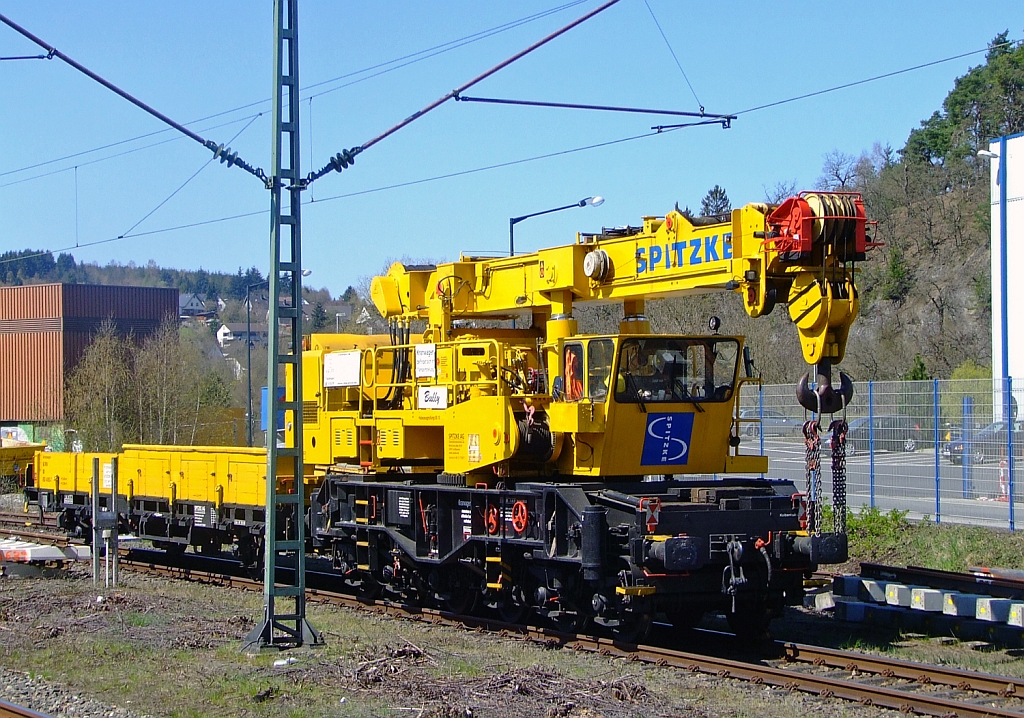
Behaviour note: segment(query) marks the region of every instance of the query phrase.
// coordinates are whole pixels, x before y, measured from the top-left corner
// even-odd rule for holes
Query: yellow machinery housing
[[[863,206],[856,194],[816,193],[796,196],[779,207],[753,203],[720,218],[693,218],[674,210],[664,217],[645,217],[641,226],[578,236],[573,244],[505,258],[466,257],[440,266],[392,266],[387,275],[373,279],[371,297],[392,328],[391,336],[312,335],[303,354],[303,422],[307,470],[339,468],[366,473],[394,471],[439,472],[471,485],[501,481],[510,476],[607,477],[652,474],[764,473],[766,457],[739,454],[737,426],[742,338],[721,336],[667,337],[651,334],[644,310],[646,300],[711,292],[735,291],[752,318],[771,312],[777,302],[787,302],[806,362],[818,366],[818,392],[809,397],[819,412],[850,400],[846,382],[838,394],[831,389],[831,364],[841,362],[858,305],[854,265],[868,247]],[[578,303],[621,304],[624,312],[617,335],[580,336],[571,310]],[[652,460],[651,435],[661,431],[675,458],[680,438],[653,422],[652,413],[685,417],[687,450],[681,463]],[[479,328],[483,324],[511,319],[528,328]],[[412,338],[413,324],[425,329]]]

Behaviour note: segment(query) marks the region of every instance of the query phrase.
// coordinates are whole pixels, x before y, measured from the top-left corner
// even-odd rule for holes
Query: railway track
[[[0,511],[0,526],[11,526],[40,527],[56,529],[57,527],[56,517],[39,516],[19,511]]]
[[[0,700],[0,718],[50,718],[45,715],[27,708]]]
[[[849,701],[864,705],[934,716],[968,718],[1024,718],[1024,680],[941,666],[923,664],[863,653],[781,641],[763,644],[759,659],[747,660],[680,650],[656,645],[632,645],[597,636],[562,633],[548,628],[511,624],[487,617],[462,615],[385,600],[364,600],[327,588],[337,577],[307,570],[307,582],[316,586],[308,590],[308,601],[337,605],[381,615],[490,632],[549,645],[658,665]],[[185,554],[174,558],[162,552],[139,549],[122,549],[121,566],[134,570],[179,579],[204,581],[246,590],[262,591],[262,581],[247,576],[235,560]],[[698,629],[701,645],[729,646],[736,638],[730,634]],[[0,529],[0,533],[52,541],[61,539],[53,533]]]
[[[371,601],[320,588],[308,589],[308,600],[434,624],[486,631],[539,643],[726,678],[855,702],[864,705],[934,716],[968,718],[1024,718],[1024,680],[912,662],[855,652],[777,641],[763,646],[770,659],[745,660],[678,650],[657,645],[632,645],[597,636],[561,633],[547,628],[505,623],[485,617],[457,615],[434,609],[380,600]],[[219,560],[204,557],[194,566],[167,566],[159,562],[160,552],[127,551],[121,560],[124,567],[165,576],[207,581],[254,591],[262,591],[262,582],[230,571],[227,560],[219,570],[216,565]],[[719,637],[724,644],[735,638],[729,634],[701,631]],[[316,574],[307,571],[307,577],[315,580]]]

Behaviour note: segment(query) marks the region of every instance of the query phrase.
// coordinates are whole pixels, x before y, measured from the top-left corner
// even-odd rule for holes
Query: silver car
[[[741,410],[739,417],[745,420],[755,420],[761,417],[761,423],[744,421],[740,426],[740,431],[748,437],[758,437],[763,429],[764,436],[789,436],[800,435],[804,422],[803,420],[790,417],[777,410],[765,408],[761,409],[753,408]]]

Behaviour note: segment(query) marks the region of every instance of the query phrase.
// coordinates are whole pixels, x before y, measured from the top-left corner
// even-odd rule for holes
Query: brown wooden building
[[[67,373],[76,366],[100,325],[109,319],[120,333],[144,336],[152,332],[168,317],[176,318],[178,310],[178,289],[57,283],[0,288],[0,423],[61,421],[64,414],[64,386]]]

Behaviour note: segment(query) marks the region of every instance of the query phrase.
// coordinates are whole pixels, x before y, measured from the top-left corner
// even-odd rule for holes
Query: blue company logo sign
[[[648,248],[639,247],[636,254],[637,275],[665,269],[679,268],[688,265],[692,266],[710,262],[732,259],[732,233],[728,232],[720,236],[716,234],[662,245],[653,245]]]
[[[694,418],[694,413],[648,413],[641,460],[641,465],[647,466],[656,465],[687,465]]]

